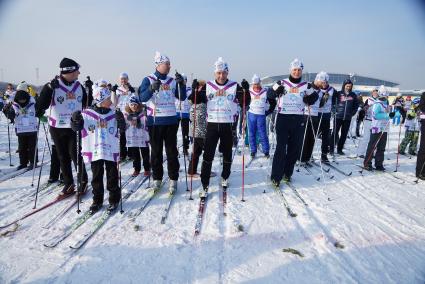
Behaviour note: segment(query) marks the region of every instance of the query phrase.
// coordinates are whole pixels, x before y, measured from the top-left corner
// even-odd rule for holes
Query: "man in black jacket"
[[[359,105],[357,95],[352,91],[353,87],[353,83],[350,79],[346,79],[343,84],[340,92],[334,97],[336,108],[336,113],[334,119],[334,124],[332,134],[330,138],[330,152],[332,156],[334,153],[334,145],[337,140],[337,153],[340,155],[344,155],[343,149],[347,136],[350,126],[352,118],[356,113]],[[341,129],[341,136],[338,135]]]
[[[416,174],[417,177],[423,180],[425,180],[425,92],[423,92],[421,96],[421,98],[419,106],[421,122],[421,134],[420,145],[419,150],[417,155]]]
[[[37,100],[36,108],[37,117],[42,117],[47,109],[49,109],[47,116],[48,116],[49,129],[56,148],[60,164],[61,171],[63,175],[64,187],[61,193],[67,195],[74,193],[75,187],[72,172],[71,159],[77,168],[77,153],[76,134],[71,128],[70,120],[73,112],[86,108],[87,104],[91,104],[91,97],[87,97],[85,89],[78,80],[79,72],[79,64],[72,59],[64,58],[60,63],[60,76],[55,78],[49,83],[45,84]],[[79,156],[79,171],[80,175],[78,178],[80,182],[79,193],[85,193],[88,181],[87,173],[82,162],[81,156]]]

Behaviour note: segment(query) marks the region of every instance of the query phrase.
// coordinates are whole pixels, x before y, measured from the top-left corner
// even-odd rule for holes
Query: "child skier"
[[[276,105],[276,99],[268,98],[267,93],[273,92],[271,89],[263,88],[261,85],[261,81],[260,77],[256,74],[254,74],[252,80],[252,85],[249,90],[251,98],[248,113],[248,123],[249,143],[251,155],[251,159],[255,158],[257,150],[257,132],[262,146],[262,150],[266,158],[269,158],[269,142],[267,134],[266,120],[266,116],[273,112]]]
[[[133,88],[129,82],[129,78],[127,73],[122,72],[119,77],[120,85],[114,85],[112,88],[112,92],[111,99],[114,106],[122,112],[124,111],[128,103],[131,96],[135,93],[135,89]],[[126,139],[126,135],[120,135],[120,161],[126,161],[128,155]]]
[[[192,92],[188,99],[192,104],[190,111],[190,122],[189,136],[193,138],[193,150],[191,158],[189,164],[189,168],[188,175],[197,175],[197,170],[199,158],[203,151],[205,138],[207,129],[207,102],[205,94],[205,89],[206,81],[198,81],[195,79],[193,83],[193,87],[198,86],[196,90],[192,88]],[[196,105],[194,97],[197,92],[197,98]]]
[[[420,98],[415,98],[412,102],[411,109],[407,112],[407,116],[405,124],[406,131],[405,136],[402,141],[400,145],[400,154],[405,155],[405,150],[409,144],[409,151],[408,151],[410,155],[416,155],[416,152],[418,141],[420,129],[420,112],[418,106],[419,106]]]
[[[126,129],[125,134],[129,153],[133,160],[133,165],[134,171],[132,175],[134,177],[138,176],[141,170],[141,156],[142,154],[144,171],[144,176],[150,176],[150,162],[149,139],[149,135],[146,120],[146,110],[144,105],[140,101],[138,95],[132,95],[129,99],[128,103],[125,107],[124,115],[126,119]]]
[[[94,106],[83,111],[84,112],[77,111],[73,113],[71,123],[72,129],[76,132],[81,131],[82,143],[82,155],[86,163],[91,163],[93,196],[93,202],[89,210],[92,215],[102,207],[104,194],[103,173],[106,166],[107,186],[109,193],[109,206],[107,210],[111,212],[117,208],[121,195],[121,190],[119,186],[117,163],[119,156],[119,134],[125,131],[125,120],[122,112],[118,110],[114,113],[112,109],[111,94],[105,81],[99,81],[93,87]]]
[[[388,94],[384,86],[381,86],[378,91],[378,99],[373,105],[372,111],[371,134],[363,164],[365,169],[370,171],[373,170],[372,163],[372,157],[375,150],[376,150],[374,157],[375,157],[375,169],[378,171],[386,171],[383,165],[384,157],[384,153],[386,145],[388,128],[390,120],[395,116],[395,112],[389,112],[390,108],[388,104]]]
[[[17,91],[8,114],[8,118],[15,121],[15,129],[18,140],[18,147],[20,164],[17,169],[19,170],[25,168],[30,162],[29,168],[33,168],[38,127],[38,120],[35,115],[35,101],[27,91],[28,87],[26,83],[22,83],[17,86]]]

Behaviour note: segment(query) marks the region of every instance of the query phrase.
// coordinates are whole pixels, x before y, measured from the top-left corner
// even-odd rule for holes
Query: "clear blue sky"
[[[58,71],[58,64],[63,57],[71,57],[81,64],[81,80],[88,74],[94,79],[102,78],[116,82],[119,72],[129,72],[131,84],[138,86],[143,77],[154,70],[153,57],[156,49],[171,57],[172,68],[187,74],[194,73],[197,78],[210,79],[213,75],[213,63],[220,55],[230,64],[230,77],[235,80],[250,79],[255,72],[261,76],[287,74],[289,62],[296,57],[302,58],[306,71],[313,72],[324,70],[330,72],[353,73],[399,82],[402,88],[425,88],[425,32],[424,7],[416,0],[304,1],[276,1],[208,0],[204,1],[186,0],[154,1],[68,0],[10,0],[0,2],[0,67],[5,81],[17,82],[23,79],[36,84],[35,67],[39,68],[40,84],[52,78]]]

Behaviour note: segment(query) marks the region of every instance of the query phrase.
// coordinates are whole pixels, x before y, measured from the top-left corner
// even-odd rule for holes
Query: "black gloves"
[[[115,113],[115,117],[117,122],[118,129],[119,129],[121,133],[125,132],[126,128],[126,124],[124,116],[122,112],[118,109],[117,109]]]
[[[150,86],[150,90],[153,92],[155,92],[159,91],[161,85],[161,81],[159,79],[155,80]]]
[[[112,87],[112,91],[115,92],[117,91],[118,87],[118,85],[116,84]]]
[[[395,112],[391,112],[390,111],[389,116],[391,119],[395,116]]]
[[[193,91],[197,90],[199,86],[199,81],[198,83],[197,79],[194,79],[192,83],[192,91]]]
[[[58,79],[54,78],[52,81],[51,79],[50,86],[53,90],[59,88],[59,83]]]
[[[249,84],[244,78],[241,83],[241,87],[247,92],[249,91]]]
[[[36,109],[36,117],[41,118],[43,115],[44,117],[45,111],[41,109]]]
[[[79,131],[80,131],[83,129],[84,123],[83,117],[81,111],[76,111],[72,114],[71,121],[71,129],[76,132]]]
[[[135,89],[129,84],[128,86],[129,90],[131,93],[135,93]]]
[[[413,118],[415,117],[410,114],[408,114],[407,117],[408,121],[409,120],[415,119]]]
[[[185,81],[183,77],[180,73],[176,72],[175,76],[175,80],[177,84],[181,85],[183,84],[184,86],[185,82]]]
[[[277,96],[280,96],[285,94],[285,89],[283,85],[281,85],[281,81],[277,81],[273,86],[274,87],[272,87]]]

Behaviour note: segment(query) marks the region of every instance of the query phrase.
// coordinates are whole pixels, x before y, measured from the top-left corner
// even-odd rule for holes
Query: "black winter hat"
[[[26,105],[29,101],[30,100],[30,96],[28,92],[22,90],[18,90],[20,91],[17,91],[14,100],[15,102],[22,105]]]
[[[80,67],[80,65],[75,61],[71,59],[67,58],[63,58],[60,63],[59,67],[60,67],[61,74],[64,74],[71,73],[79,69]]]

